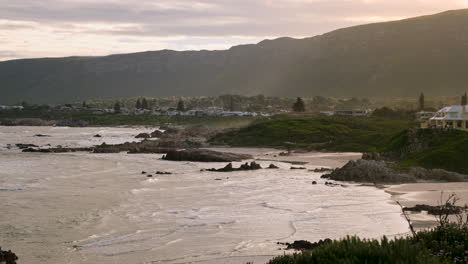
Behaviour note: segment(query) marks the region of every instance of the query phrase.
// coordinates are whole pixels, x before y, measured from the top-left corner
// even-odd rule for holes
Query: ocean
[[[136,134],[155,130],[146,127],[87,128],[45,127],[0,127],[0,247],[16,252],[20,263],[46,263],[50,264],[85,263],[244,263],[248,260],[258,263],[271,256],[281,255],[285,252],[277,242],[291,242],[302,239],[312,241],[328,238],[337,239],[350,235],[372,238],[408,233],[408,228],[399,208],[384,190],[348,183],[343,186],[327,186],[319,173],[308,171],[313,168],[342,166],[347,160],[357,158],[359,154],[345,153],[312,153],[298,154],[290,159],[307,161],[306,170],[290,170],[291,164],[282,160],[290,157],[274,157],[281,151],[273,149],[222,149],[252,154],[264,168],[273,163],[280,168],[228,173],[200,171],[204,169],[225,167],[226,163],[175,162],[162,160],[160,154],[95,154],[83,152],[54,154],[44,153],[23,153],[13,145],[20,143],[34,144],[45,147],[49,146],[79,147],[96,145],[104,142],[111,144],[133,141]],[[173,174],[157,175],[156,171],[169,172]],[[37,138],[36,134],[49,135]],[[92,137],[98,133],[102,138]]]

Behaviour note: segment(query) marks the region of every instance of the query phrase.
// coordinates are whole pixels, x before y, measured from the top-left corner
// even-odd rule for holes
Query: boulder
[[[350,161],[343,167],[335,170],[328,174],[322,176],[322,178],[326,178],[338,181],[349,181],[365,183],[413,183],[419,181],[417,180],[424,181],[433,180],[437,181],[458,182],[466,181],[468,176],[453,172],[446,171],[441,169],[412,168],[408,170],[399,170],[395,169],[393,164],[385,161],[369,160],[362,160]]]
[[[268,168],[269,169],[278,169],[279,167],[273,164],[270,164]]]
[[[36,134],[33,136],[38,137],[51,137],[48,135],[40,134]]]
[[[150,133],[151,138],[160,138],[165,134],[159,130],[156,130]]]
[[[312,185],[316,185],[317,183],[318,182],[314,181],[313,180]]]
[[[289,169],[294,170],[304,170],[307,168],[303,167],[292,167]]]
[[[151,138],[150,134],[146,133],[141,133],[137,135],[136,134],[135,138],[145,138],[143,139]]]
[[[93,137],[97,138],[101,138],[102,136],[99,134],[94,135]]]
[[[333,171],[333,169],[327,168],[316,168],[312,170],[309,171],[312,171],[316,173],[321,173],[326,172]]]
[[[382,161],[368,160],[361,160],[363,159],[354,161],[355,160],[350,161],[343,167],[335,170],[329,174],[321,176],[323,178],[327,178],[338,181],[366,182],[367,183],[407,183],[416,182],[416,178],[408,174],[398,172],[388,167],[386,162]]]
[[[242,164],[239,168],[234,168],[231,162],[224,167],[219,169],[213,169],[215,168],[209,169],[206,171],[218,172],[226,172],[241,171],[256,170],[261,169],[261,166],[257,163],[254,161],[249,164],[249,163]]]
[[[15,144],[17,148],[18,147],[20,149],[34,148],[38,148],[38,146],[33,144],[26,144],[18,143],[20,144]]]
[[[254,158],[250,155],[246,154],[241,154],[215,151],[203,149],[186,149],[184,150],[172,150],[167,152],[167,154],[162,158],[166,160],[179,161],[185,161],[206,162],[227,162],[240,161]]]

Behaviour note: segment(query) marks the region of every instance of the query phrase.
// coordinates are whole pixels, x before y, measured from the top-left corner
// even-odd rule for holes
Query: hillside
[[[390,97],[416,96],[422,91],[431,96],[460,94],[468,88],[468,10],[457,10],[434,15],[392,22],[372,24],[341,29],[322,35],[304,39],[281,38],[274,40],[266,40],[254,45],[236,46],[224,51],[175,51],[167,50],[96,57],[80,57],[29,59],[0,62],[0,103],[14,103],[24,100],[36,103],[55,103],[93,98],[110,98],[136,96],[181,96],[216,95],[229,93],[248,95],[261,94],[283,96],[311,96],[316,95],[333,96]]]
[[[288,147],[312,150],[320,150],[344,152],[367,152],[378,151],[385,147],[395,135],[408,128],[414,124],[410,121],[391,119],[369,118],[329,117],[300,117],[278,116],[268,120],[262,120],[248,126],[216,135],[215,137],[211,138],[210,143],[214,145],[227,145],[239,147],[280,147],[284,148]]]
[[[468,154],[468,133],[464,131],[454,130],[442,131],[444,130],[420,129],[411,137],[411,131],[404,131],[393,137],[389,144],[386,146],[385,151],[398,153],[400,157],[400,161],[399,166],[403,168],[416,167],[421,167],[433,169],[438,168],[461,173],[468,175],[468,164],[467,160]]]

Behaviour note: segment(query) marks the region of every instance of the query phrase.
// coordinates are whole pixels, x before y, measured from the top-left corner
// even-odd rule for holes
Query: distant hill
[[[457,95],[468,90],[468,9],[445,12],[433,15],[392,22],[372,24],[341,29],[322,35],[304,39],[283,38],[263,41],[257,44],[236,46],[224,51],[175,51],[167,50],[96,57],[79,57],[28,59],[0,62],[0,103],[14,103],[22,100],[39,103],[54,103],[95,98],[110,98],[134,96],[189,96],[231,94],[253,95],[258,94],[285,96],[311,96],[316,95],[333,96],[390,97],[417,96],[421,91],[430,96],[447,95]]]

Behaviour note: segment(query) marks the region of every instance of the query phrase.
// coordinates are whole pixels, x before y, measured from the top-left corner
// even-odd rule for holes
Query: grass
[[[402,159],[398,165],[402,168],[406,168],[419,166],[433,169],[438,168],[461,173],[468,174],[468,164],[467,160],[468,154],[468,132],[457,130],[445,130],[419,129],[416,135],[417,141],[415,142],[410,137],[408,131],[401,132],[393,138],[385,150],[391,152],[398,152],[402,154]],[[408,149],[412,145],[418,145],[414,150]]]
[[[332,243],[322,246],[312,251],[305,251],[297,254],[280,256],[269,261],[268,264],[324,264],[347,263],[352,264],[356,263],[379,264],[383,263],[422,264],[441,263],[437,257],[432,255],[430,250],[424,247],[423,243],[415,243],[412,239],[402,238],[393,240],[389,240],[385,237],[381,240],[367,240],[356,237],[348,237],[344,239],[333,241]]]
[[[45,120],[60,120],[72,123],[78,121],[84,121],[90,126],[110,126],[133,125],[147,125],[151,126],[165,124],[179,124],[183,125],[187,124],[191,125],[202,124],[211,126],[228,127],[237,127],[249,125],[252,121],[263,118],[261,117],[244,117],[200,116],[160,116],[147,114],[135,115],[107,114],[97,114],[68,111],[50,111],[47,109],[40,109],[17,111],[0,111],[0,119],[33,118],[39,118]]]
[[[266,120],[261,120],[256,122],[249,126],[217,135],[209,141],[213,144],[248,147],[283,147],[302,148],[312,150],[347,151],[356,152],[366,152],[377,151],[383,148],[395,134],[414,125],[411,121],[377,118],[328,117],[288,116],[279,116]]]

